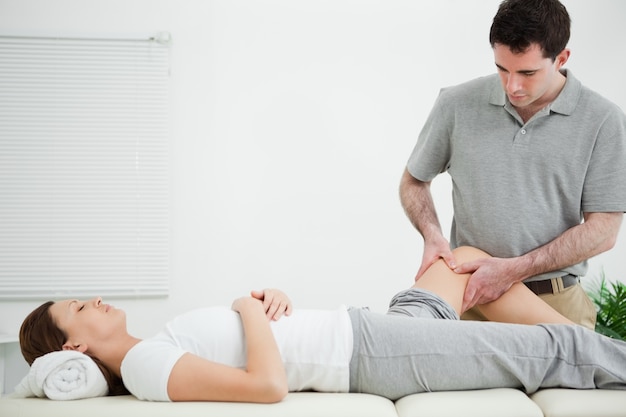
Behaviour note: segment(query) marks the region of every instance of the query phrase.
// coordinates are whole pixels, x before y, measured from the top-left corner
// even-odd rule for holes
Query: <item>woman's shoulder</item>
[[[122,361],[120,372],[125,386],[133,395],[142,400],[169,401],[167,393],[167,382],[172,369],[176,363],[185,351],[167,339],[159,336],[144,340],[138,343],[129,350]]]

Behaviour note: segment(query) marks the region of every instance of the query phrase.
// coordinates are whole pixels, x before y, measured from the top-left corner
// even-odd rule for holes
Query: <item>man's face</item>
[[[539,108],[543,107],[555,99],[560,89],[561,76],[559,70],[567,60],[569,54],[569,50],[564,50],[553,62],[551,58],[543,57],[542,50],[537,44],[533,44],[523,53],[513,53],[508,46],[496,43],[493,49],[496,67],[500,76],[503,88],[509,100],[513,106],[520,109],[530,108]]]

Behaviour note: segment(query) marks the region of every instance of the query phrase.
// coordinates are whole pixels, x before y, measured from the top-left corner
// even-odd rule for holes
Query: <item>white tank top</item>
[[[177,361],[184,353],[189,352],[209,360],[240,368],[246,368],[246,357],[243,330],[239,314],[226,307],[210,307],[191,311],[177,317],[168,323],[163,331],[152,338],[141,341],[129,351],[122,362],[121,371],[123,381],[128,390],[139,399],[157,401],[170,401],[166,391],[170,372]],[[352,355],[353,337],[351,322],[345,306],[335,310],[294,310],[292,315],[270,323],[286,369],[289,391],[347,392],[349,388],[349,363]]]

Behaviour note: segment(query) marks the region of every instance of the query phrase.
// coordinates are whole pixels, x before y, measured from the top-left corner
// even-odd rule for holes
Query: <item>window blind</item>
[[[138,40],[118,39],[86,39],[0,36],[0,299],[56,299],[62,297],[80,298],[99,295],[113,297],[165,296],[168,292],[169,272],[169,43],[153,39]]]

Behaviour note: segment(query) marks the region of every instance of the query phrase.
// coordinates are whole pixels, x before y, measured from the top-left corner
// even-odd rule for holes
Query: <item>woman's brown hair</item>
[[[67,336],[55,323],[49,311],[54,302],[48,301],[31,312],[26,318],[22,324],[19,335],[20,348],[23,356],[30,366],[39,357],[51,352],[63,350],[63,345],[67,340]],[[129,394],[127,390],[123,384],[122,379],[118,377],[97,358],[87,353],[86,354],[91,357],[102,372],[109,387],[109,396]]]

